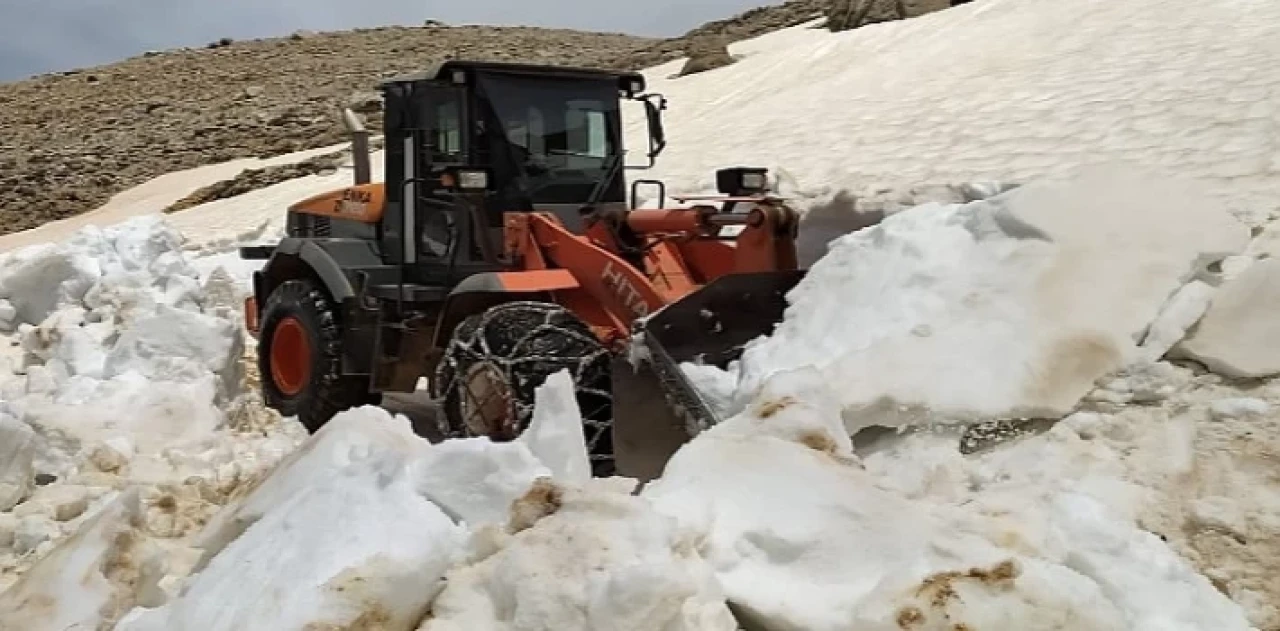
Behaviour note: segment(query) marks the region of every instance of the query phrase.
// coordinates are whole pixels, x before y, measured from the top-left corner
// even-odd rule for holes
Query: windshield
[[[586,201],[594,187],[608,174],[618,148],[619,118],[617,85],[611,81],[558,80],[545,77],[532,78],[504,75],[489,75],[481,78],[481,85],[493,110],[490,125],[499,125],[502,133],[493,135],[495,158],[511,167],[519,192],[536,202],[569,203]]]

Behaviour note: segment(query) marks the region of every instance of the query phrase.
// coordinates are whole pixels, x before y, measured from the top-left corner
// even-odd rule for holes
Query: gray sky
[[[678,35],[709,20],[723,18],[755,6],[774,4],[781,0],[509,0],[185,0],[0,0],[0,81],[11,81],[42,73],[110,63],[148,50],[202,45],[223,37],[246,39],[286,35],[298,29],[330,30],[391,24],[417,25],[430,18],[453,24],[516,24],[560,27],[661,36]]]

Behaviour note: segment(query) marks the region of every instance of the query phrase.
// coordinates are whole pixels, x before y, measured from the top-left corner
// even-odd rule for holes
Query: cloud
[[[225,37],[240,39],[281,36],[300,29],[333,30],[392,24],[417,25],[430,18],[453,24],[517,24],[665,36],[676,36],[706,21],[722,18],[773,0],[649,0],[643,3],[620,0],[469,0],[463,3],[447,3],[442,0],[346,0],[0,0],[0,81],[11,81],[40,73],[108,63],[149,50],[201,45]]]

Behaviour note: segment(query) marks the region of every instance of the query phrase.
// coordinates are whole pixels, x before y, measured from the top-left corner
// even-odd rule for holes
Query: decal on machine
[[[360,189],[348,189],[343,191],[339,198],[335,202],[334,212],[338,214],[361,215],[367,212],[368,206],[372,199],[372,195],[369,191]]]
[[[602,274],[602,279],[607,287],[611,289],[616,297],[638,318],[646,317],[649,313],[649,307],[640,292],[621,270],[617,269],[612,261],[607,261]]]

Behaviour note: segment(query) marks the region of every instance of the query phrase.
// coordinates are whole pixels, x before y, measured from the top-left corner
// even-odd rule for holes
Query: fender
[[[579,290],[581,286],[567,269],[545,269],[523,271],[479,273],[469,276],[452,289],[446,298],[434,333],[433,346],[440,349],[446,346],[455,326],[467,317],[503,303],[522,300],[536,300],[551,292]]]
[[[356,294],[338,259],[342,259],[350,265],[355,264],[381,264],[380,259],[369,248],[368,242],[359,240],[333,240],[322,243],[309,239],[290,237],[281,241],[261,273],[264,277],[259,290],[255,281],[255,288],[259,302],[264,302],[271,291],[282,282],[299,277],[308,271],[316,276],[336,302],[341,303]]]

